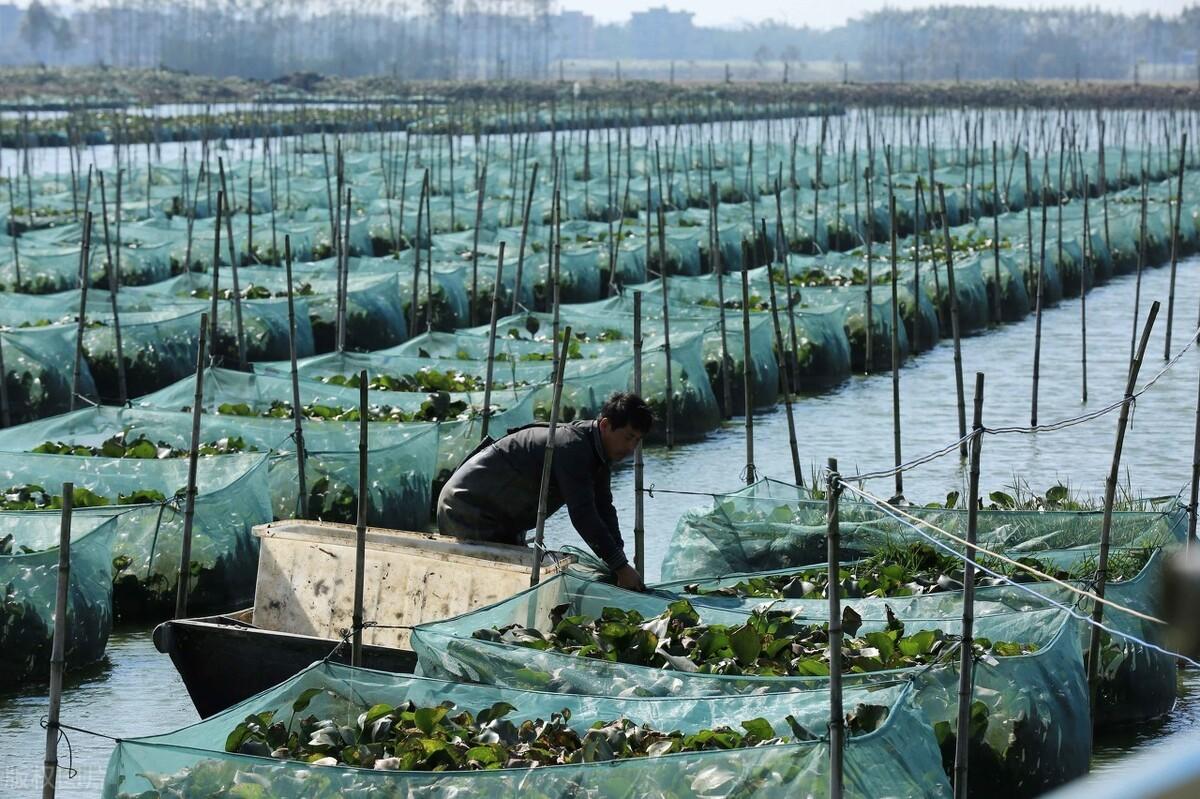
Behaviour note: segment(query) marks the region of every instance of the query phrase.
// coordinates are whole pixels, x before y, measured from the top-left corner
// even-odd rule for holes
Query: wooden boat
[[[254,606],[229,614],[167,621],[153,631],[156,649],[169,655],[201,717],[208,717],[290,677],[313,662],[324,658],[349,663],[354,578],[355,526],[290,519],[254,528],[261,545]],[[416,654],[408,647],[410,626],[464,613],[501,600],[528,587],[534,552],[526,547],[478,543],[433,534],[368,527],[363,618],[372,624],[363,631],[363,666],[411,674],[416,665]],[[574,559],[556,554],[543,562],[543,573],[552,575]]]

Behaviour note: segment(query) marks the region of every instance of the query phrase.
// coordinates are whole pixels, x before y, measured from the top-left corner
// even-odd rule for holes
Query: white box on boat
[[[367,531],[363,618],[380,626],[364,629],[363,643],[409,649],[409,630],[389,627],[446,619],[502,600],[529,587],[534,550],[527,547],[473,542],[434,534],[369,527]],[[352,625],[356,529],[354,525],[298,520],[286,520],[254,527],[260,546],[253,620],[257,627],[296,634],[338,639]],[[543,560],[542,577],[551,576],[575,559],[555,553]]]

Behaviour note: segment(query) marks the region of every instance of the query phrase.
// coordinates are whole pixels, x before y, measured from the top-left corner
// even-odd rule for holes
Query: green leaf
[[[999,509],[1010,509],[1016,507],[1016,502],[1014,498],[1005,492],[999,491],[994,491],[989,494],[989,498]]]
[[[922,630],[898,641],[897,645],[903,655],[910,657],[927,654],[931,651],[936,639],[936,633],[932,630]]]
[[[758,632],[748,625],[744,624],[737,627],[729,634],[730,646],[740,664],[746,666],[754,664],[758,659],[762,650],[762,640]]]
[[[322,688],[309,688],[302,692],[292,704],[292,709],[293,713],[301,713],[306,710],[313,698],[322,692]]]
[[[886,663],[891,661],[895,648],[895,643],[891,635],[885,632],[869,632],[862,637],[873,647],[879,650],[881,660]]]
[[[417,727],[427,735],[431,735],[437,726],[447,714],[447,708],[443,707],[429,708],[422,708],[416,710],[414,714],[414,722]]]
[[[772,725],[764,718],[759,717],[750,720],[741,722],[741,726],[750,734],[764,741],[777,737]]]

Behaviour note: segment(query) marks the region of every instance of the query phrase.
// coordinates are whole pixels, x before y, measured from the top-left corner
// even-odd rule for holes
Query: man
[[[557,426],[547,506],[548,516],[566,504],[573,526],[596,555],[611,569],[620,587],[636,590],[644,588],[641,577],[626,558],[610,487],[611,466],[630,456],[653,425],[653,415],[647,403],[636,394],[616,392],[603,404],[597,419],[563,424]],[[535,528],[546,445],[549,438],[548,424],[523,426],[494,442],[486,440],[455,472],[439,494],[437,517],[440,533],[466,539],[523,545],[526,531]]]

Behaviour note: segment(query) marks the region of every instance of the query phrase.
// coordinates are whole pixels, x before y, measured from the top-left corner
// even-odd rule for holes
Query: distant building
[[[551,18],[551,38],[557,51],[555,57],[569,58],[591,58],[595,45],[595,21],[593,17],[582,12],[565,10]]]
[[[665,5],[642,12],[633,12],[629,25],[630,40],[633,57],[641,59],[658,59],[676,57],[676,55],[690,52],[690,45],[696,29],[692,22],[694,13],[686,11],[671,11]]]

